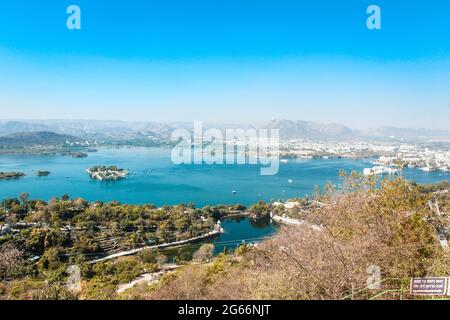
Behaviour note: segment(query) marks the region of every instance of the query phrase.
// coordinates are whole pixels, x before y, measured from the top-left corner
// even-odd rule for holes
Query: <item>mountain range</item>
[[[318,139],[346,139],[353,138],[354,134],[353,130],[341,124],[331,123],[332,124],[327,124],[305,121],[280,120],[276,119],[272,119],[269,123],[265,124],[262,128],[269,129],[280,129],[280,138],[284,140],[295,139],[309,139],[313,140]]]
[[[68,141],[76,143],[87,140],[99,143],[133,143],[146,144],[156,142],[169,142],[173,131],[180,128],[193,131],[193,124],[185,122],[170,122],[164,123],[152,122],[103,121],[99,120],[28,120],[24,121],[0,121],[0,146],[24,146],[41,144],[62,144]],[[343,140],[366,139],[406,139],[410,140],[421,139],[437,139],[450,140],[450,132],[441,130],[400,128],[388,127],[371,128],[363,131],[359,130],[354,130],[344,125],[336,123],[324,123],[279,119],[273,119],[262,125],[212,124],[203,124],[204,129],[215,128],[222,130],[229,128],[279,129],[281,140],[303,139],[312,140]]]
[[[24,132],[14,133],[4,136],[0,137],[0,148],[18,148],[40,146],[63,146],[79,144],[83,144],[84,140],[74,136],[58,134],[53,132],[43,131],[39,131],[35,132]]]

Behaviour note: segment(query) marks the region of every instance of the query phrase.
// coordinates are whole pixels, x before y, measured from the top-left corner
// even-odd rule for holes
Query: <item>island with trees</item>
[[[18,179],[25,176],[25,173],[21,172],[0,172],[0,180],[5,180]]]
[[[84,152],[75,152],[71,153],[71,156],[74,158],[87,158],[88,156],[88,154]]]
[[[40,170],[36,173],[38,177],[45,177],[50,175],[52,173],[49,171],[44,170]]]

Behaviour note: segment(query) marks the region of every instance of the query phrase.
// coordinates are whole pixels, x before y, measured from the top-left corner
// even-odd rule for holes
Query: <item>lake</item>
[[[90,154],[88,158],[74,158],[66,156],[14,155],[0,155],[0,171],[20,171],[26,174],[24,178],[16,180],[0,181],[0,199],[19,196],[23,192],[29,192],[30,198],[49,200],[53,197],[68,194],[73,198],[81,197],[87,200],[116,201],[132,204],[152,203],[159,206],[166,204],[171,205],[192,202],[199,206],[219,204],[241,204],[250,205],[259,201],[283,198],[302,197],[312,192],[315,186],[321,186],[326,182],[339,183],[338,173],[340,169],[361,171],[366,167],[372,166],[369,160],[329,159],[290,160],[286,163],[280,163],[279,174],[272,176],[260,176],[260,166],[238,165],[174,165],[171,161],[169,148],[106,148]],[[92,181],[84,169],[95,165],[116,165],[121,168],[128,169],[131,173],[127,179],[113,182]],[[435,182],[450,178],[448,173],[436,172],[427,173],[414,169],[405,169],[404,176],[409,179],[414,179],[420,183]],[[46,177],[36,177],[37,170],[46,170],[52,173]]]
[[[225,251],[225,249],[232,250],[243,244],[250,244],[257,243],[273,235],[277,231],[278,225],[274,223],[271,223],[270,218],[255,220],[242,216],[238,217],[232,217],[222,220],[221,224],[225,232],[213,238],[181,246],[182,247],[161,250],[173,260],[183,252],[187,253],[191,255],[205,243],[209,242],[214,244],[214,254],[218,254]]]
[[[290,160],[286,163],[280,163],[279,174],[272,176],[260,176],[260,166],[238,165],[174,165],[170,158],[170,148],[101,148],[98,152],[92,153],[86,158],[74,158],[66,156],[13,155],[0,155],[0,171],[22,171],[27,175],[19,180],[0,181],[0,199],[17,197],[23,192],[28,192],[31,199],[49,200],[53,197],[68,194],[73,198],[80,197],[90,201],[117,201],[130,204],[152,203],[158,206],[193,202],[198,206],[241,203],[248,206],[262,200],[268,201],[272,199],[302,197],[311,193],[315,186],[321,186],[328,181],[339,184],[338,174],[340,170],[355,170],[361,172],[364,168],[374,166],[367,160],[333,159]],[[234,218],[223,221],[224,234],[214,240],[217,252],[223,251],[225,247],[232,248],[244,241],[254,242],[275,232],[277,227],[267,221],[254,222],[246,218]],[[85,170],[93,165],[116,165],[121,168],[128,169],[131,173],[127,179],[113,182],[102,182],[92,180]],[[449,178],[448,173],[436,172],[424,172],[414,169],[406,169],[403,174],[406,178],[415,180],[420,183],[437,182]],[[46,177],[36,177],[38,170],[46,170],[52,173]]]

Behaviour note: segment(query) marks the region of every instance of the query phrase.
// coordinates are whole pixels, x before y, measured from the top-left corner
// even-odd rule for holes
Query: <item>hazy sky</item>
[[[264,122],[273,117],[342,123],[357,128],[385,125],[450,129],[450,2],[446,0],[343,0],[339,1],[321,0],[160,0],[156,1],[130,0],[125,1],[99,0],[5,0],[0,7],[0,119],[26,118],[111,119],[153,121]],[[82,30],[68,30],[66,26],[66,7],[71,4],[79,4],[82,14]],[[382,30],[368,30],[366,26],[366,9],[371,4],[378,4],[382,11]]]

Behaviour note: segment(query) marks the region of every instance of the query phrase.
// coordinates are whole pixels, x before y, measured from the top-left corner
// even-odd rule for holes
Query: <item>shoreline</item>
[[[150,149],[159,148],[170,149],[168,145],[152,146],[145,146],[119,145],[104,145],[100,146],[85,146],[63,147],[53,146],[55,147],[29,148],[0,148],[0,156],[5,155],[23,155],[46,156],[71,156],[71,153],[81,152],[79,151],[85,152],[88,154],[95,153],[103,149],[119,149],[142,148]],[[95,151],[91,150],[95,149]]]
[[[88,261],[89,264],[93,264],[122,257],[127,256],[133,255],[147,249],[164,249],[186,244],[200,240],[206,239],[221,234],[225,231],[220,227],[220,223],[217,223],[213,230],[203,235],[183,240],[176,241],[174,242],[161,244],[157,245],[149,246],[128,250],[113,254],[100,258]]]

